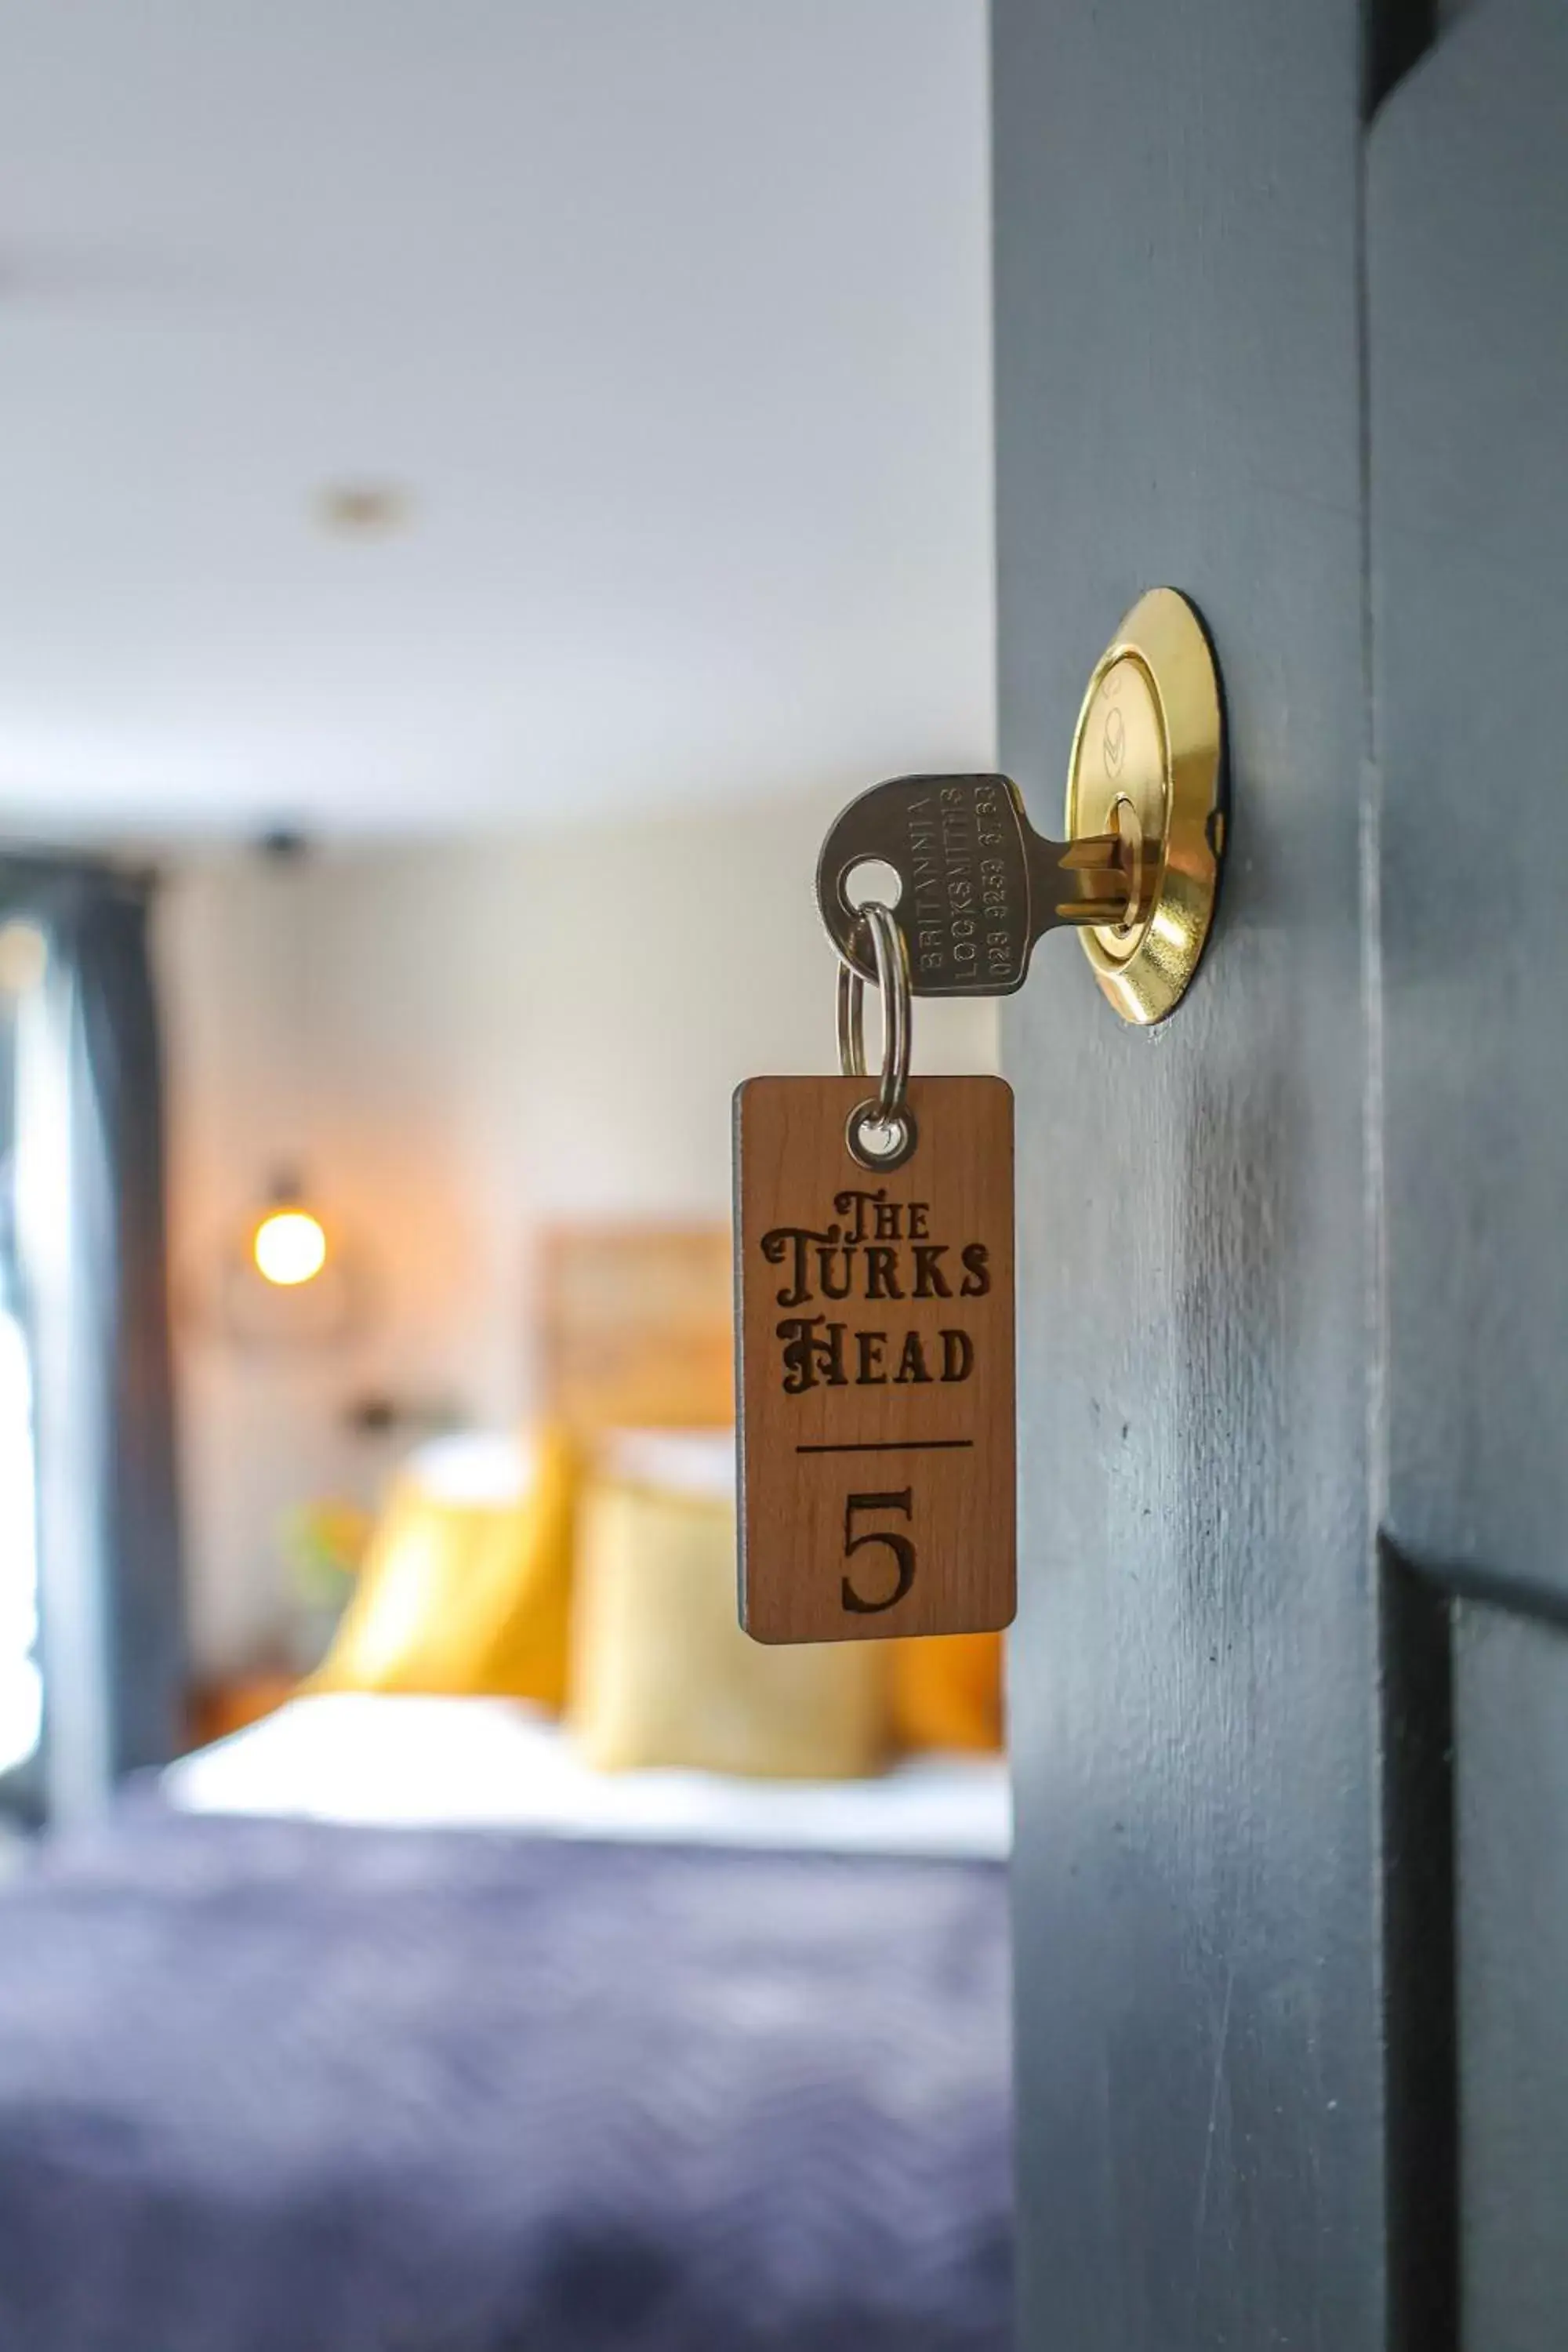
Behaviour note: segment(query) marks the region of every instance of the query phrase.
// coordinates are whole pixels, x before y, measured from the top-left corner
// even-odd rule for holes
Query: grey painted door
[[[1044,826],[1057,816],[1074,714],[1091,660],[1141,587],[1169,581],[1204,609],[1226,674],[1232,752],[1233,841],[1215,940],[1193,996],[1152,1034],[1119,1025],[1069,940],[1054,941],[1007,1014],[1007,1062],[1017,1090],[1025,1528],[1013,1675],[1022,2343],[1033,2352],[1196,2352],[1196,2348],[1543,2352],[1568,2340],[1568,1125],[1557,1040],[1568,999],[1566,734],[1556,709],[1568,613],[1568,16],[1558,0],[1483,0],[1442,22],[1344,0],[996,0],[994,17],[1002,753]]]
[[[1450,1602],[1460,2339],[1484,2352],[1557,2352],[1568,2340],[1568,11],[1560,0],[1479,0],[1388,100],[1369,142],[1368,242],[1374,754],[1381,777],[1388,1439],[1387,1531],[1402,1559]]]

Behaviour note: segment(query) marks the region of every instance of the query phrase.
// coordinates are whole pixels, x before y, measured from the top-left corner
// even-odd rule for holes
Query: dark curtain
[[[58,1205],[45,1204],[37,1280],[30,1279],[24,1233],[21,1269],[28,1288],[36,1364],[46,1784],[55,1812],[88,1811],[125,1771],[166,1760],[179,1748],[185,1681],[183,1598],[176,1497],[165,1225],[162,1070],[150,940],[151,880],[94,865],[30,859],[0,860],[0,914],[26,916],[47,940],[40,1047],[56,1082],[45,1089],[62,1177]],[[18,1154],[28,1150],[24,1100]]]

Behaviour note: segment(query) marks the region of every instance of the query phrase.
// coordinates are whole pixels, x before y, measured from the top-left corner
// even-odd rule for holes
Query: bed
[[[919,1758],[856,1786],[744,1783],[685,1772],[589,1773],[557,1725],[519,1702],[331,1694],[306,1698],[128,1792],[110,1821],[49,1845],[0,1896],[0,2347],[36,2352],[1004,2352],[1012,2321],[1005,1774],[998,1759]]]

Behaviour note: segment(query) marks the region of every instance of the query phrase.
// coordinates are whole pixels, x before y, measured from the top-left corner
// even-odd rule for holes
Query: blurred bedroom
[[[1001,1637],[768,1650],[736,1625],[730,1234],[730,1098],[745,1076],[834,1068],[836,961],[811,887],[833,813],[879,777],[982,764],[994,741],[984,9],[974,0],[720,0],[109,5],[0,0],[0,2343],[22,2352],[1003,2352],[1012,2326],[1005,1774]],[[997,1066],[995,1003],[922,1003],[916,1066],[970,1074]]]

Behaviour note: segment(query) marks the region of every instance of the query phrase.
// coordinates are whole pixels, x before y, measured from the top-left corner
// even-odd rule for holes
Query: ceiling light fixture
[[[318,493],[315,505],[317,518],[322,528],[335,536],[365,539],[387,537],[405,528],[409,519],[412,502],[406,491],[394,482],[347,479],[327,484]]]

